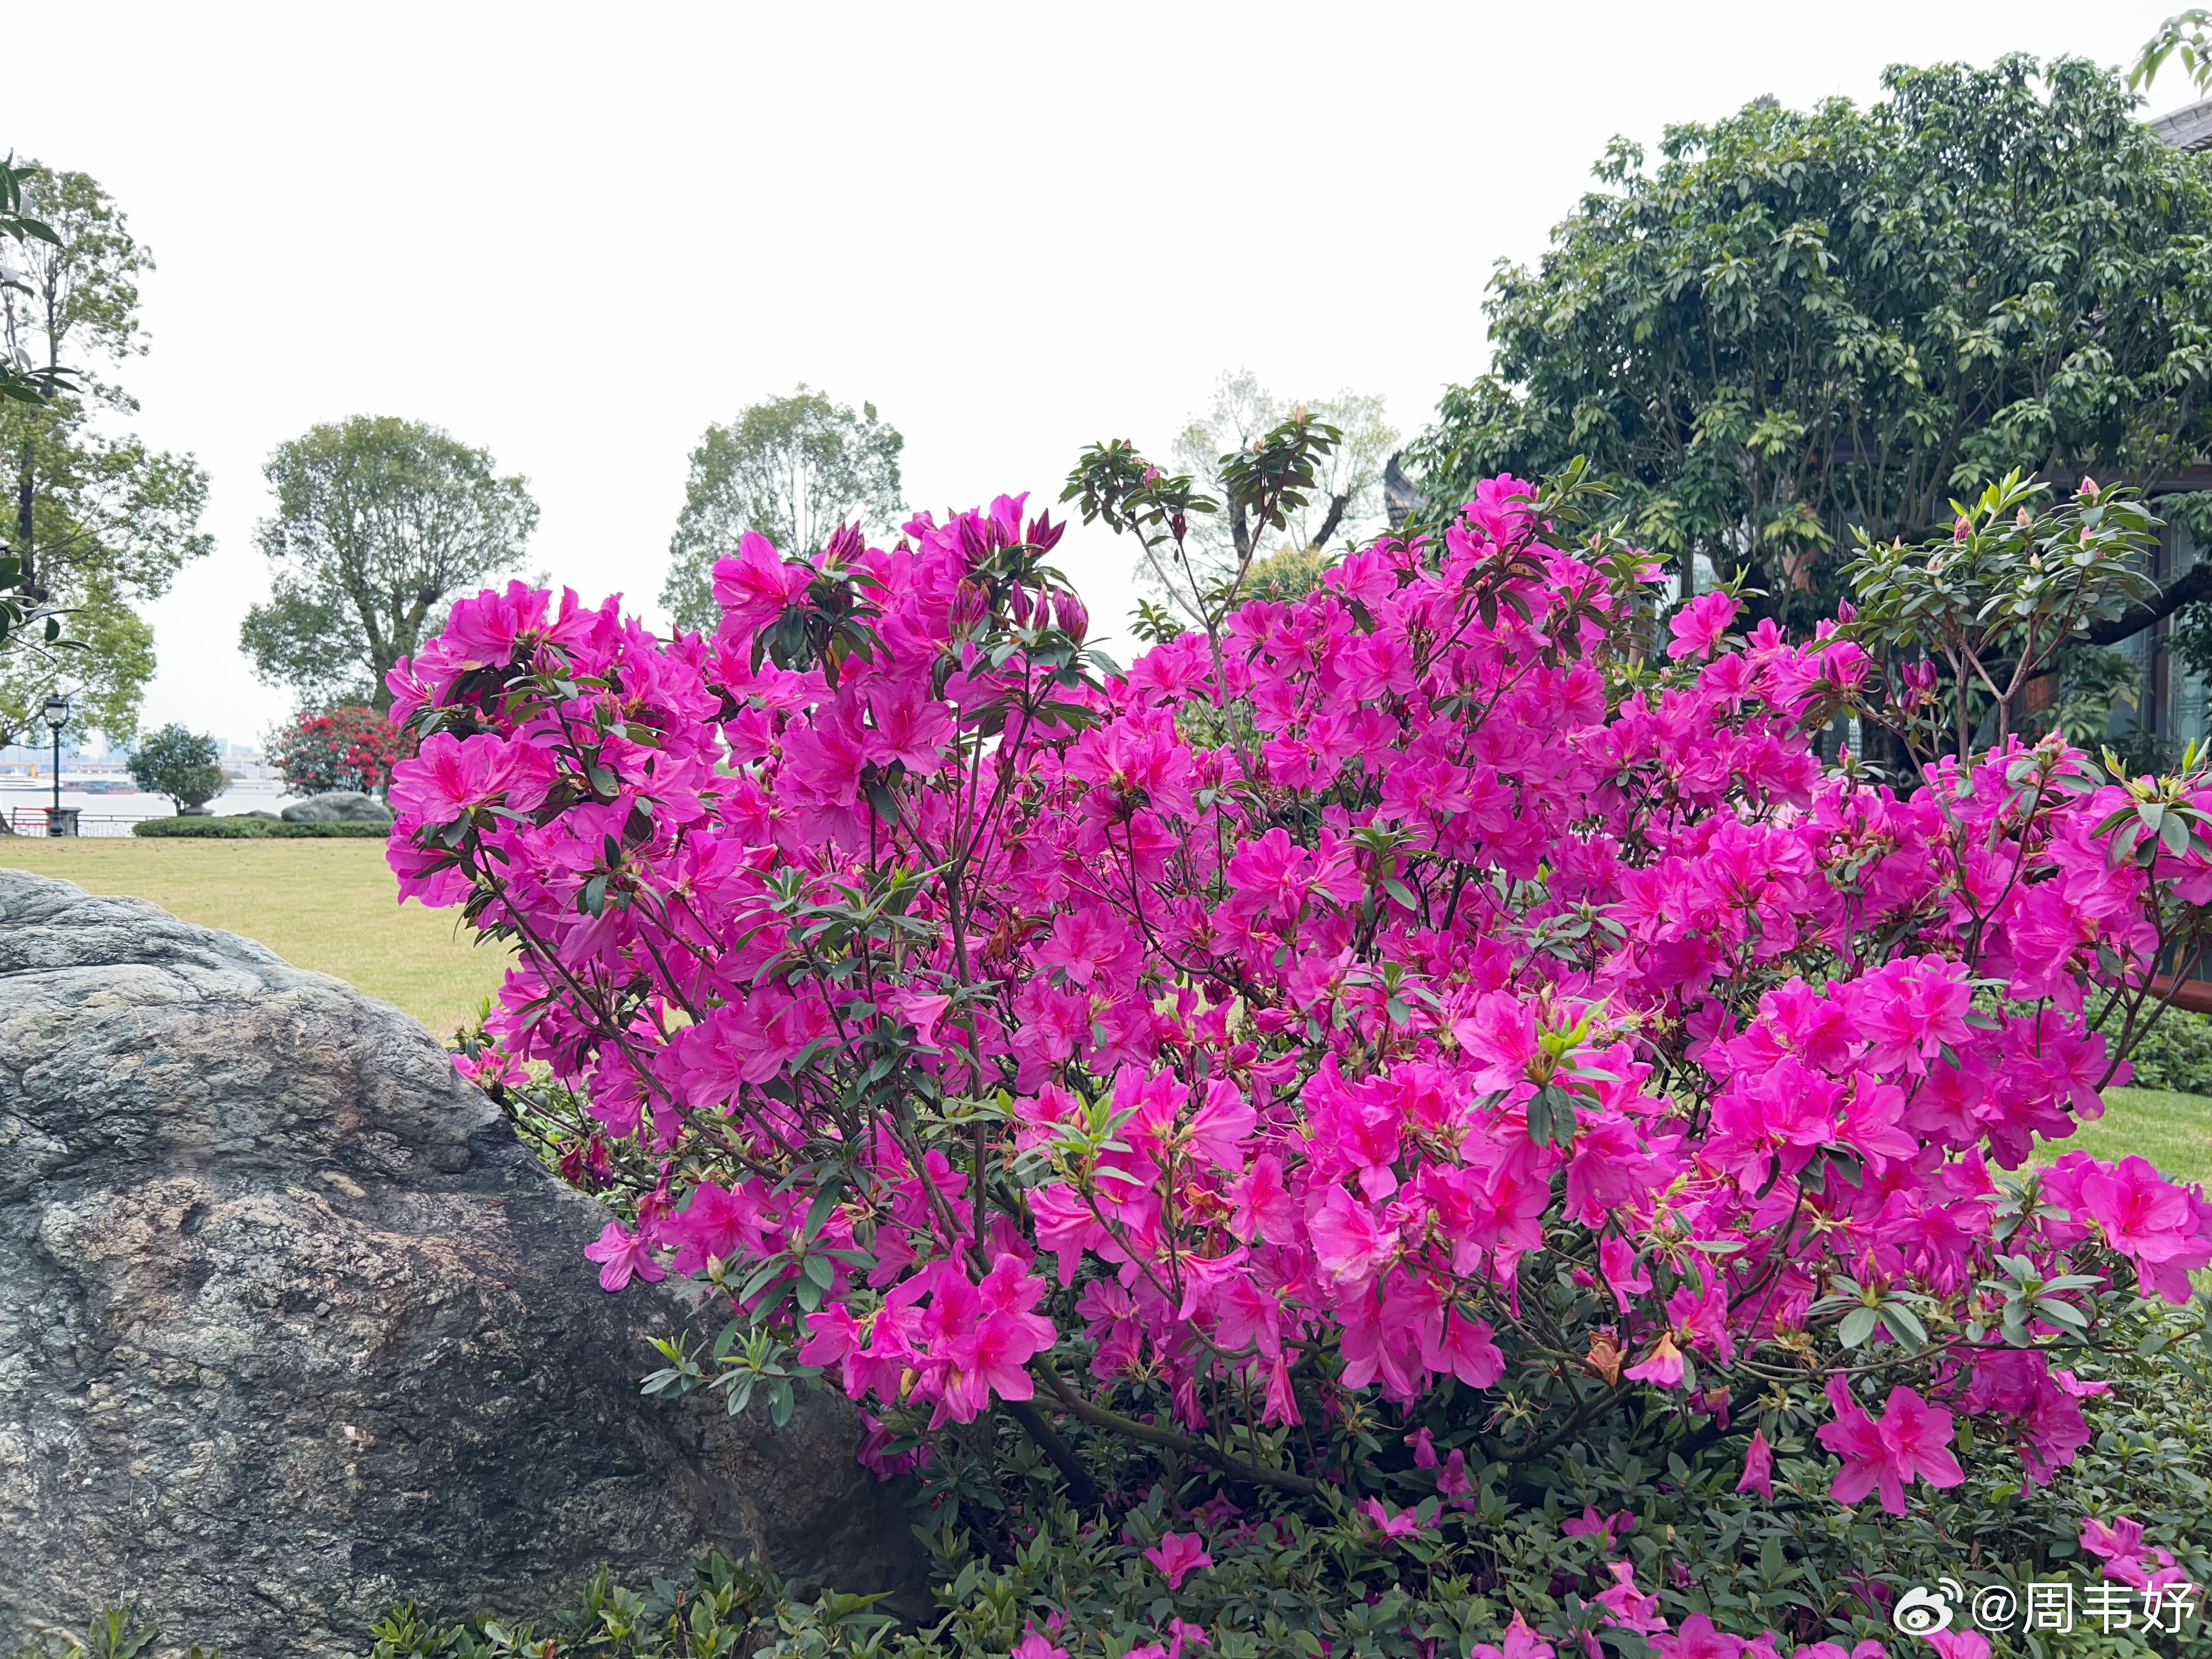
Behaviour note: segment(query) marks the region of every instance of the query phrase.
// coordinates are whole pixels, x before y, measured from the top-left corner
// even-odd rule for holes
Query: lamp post
[[[53,763],[52,793],[53,805],[50,817],[50,835],[58,836],[62,833],[61,805],[61,736],[70,714],[67,695],[56,691],[46,701],[43,710],[44,717],[52,732]]]

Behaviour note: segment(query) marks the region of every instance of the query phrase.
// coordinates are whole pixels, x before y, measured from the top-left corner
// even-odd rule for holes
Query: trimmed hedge
[[[244,816],[211,816],[146,819],[133,824],[133,836],[152,838],[198,838],[227,839],[334,837],[385,839],[390,833],[390,824],[358,822],[295,823]]]
[[[2212,1018],[2178,1009],[2167,1009],[2128,1054],[2136,1086],[2196,1094],[2212,1094]]]

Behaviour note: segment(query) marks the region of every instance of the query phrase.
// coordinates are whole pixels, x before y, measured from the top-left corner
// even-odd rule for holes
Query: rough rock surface
[[[415,1021],[329,977],[290,967],[255,943],[20,871],[0,871],[0,1651],[126,1596],[175,1635],[239,1658],[363,1652],[363,1632],[396,1597],[453,1612],[541,1613],[603,1561],[637,1576],[678,1568],[709,1547],[761,1553],[793,1580],[914,1594],[923,1581],[900,1488],[879,1486],[852,1461],[858,1422],[842,1398],[814,1392],[784,1431],[697,1398],[669,1407],[639,1396],[647,1333],[680,1316],[659,1291],[606,1296],[580,1253],[605,1216],[547,1174]]]
[[[394,820],[392,811],[370,795],[351,791],[337,791],[316,794],[285,807],[281,814],[283,820],[298,823],[357,822],[389,823]]]

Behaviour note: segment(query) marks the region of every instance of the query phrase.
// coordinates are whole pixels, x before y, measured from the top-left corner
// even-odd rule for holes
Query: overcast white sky
[[[2124,62],[2177,0],[1855,0],[1850,4],[1184,4],[217,5],[21,7],[9,17],[0,147],[99,177],[160,261],[144,291],[154,352],[127,372],[149,440],[195,453],[210,472],[215,552],[154,609],[161,666],[145,715],[251,742],[290,710],[289,693],[255,683],[237,651],[238,621],[266,582],[252,540],[267,452],[313,422],[366,411],[436,422],[527,477],[544,513],[526,562],[595,599],[617,590],[653,615],[691,447],[706,424],[804,380],[848,402],[868,398],[903,431],[908,501],[943,507],[1024,488],[1052,495],[1085,441],[1117,434],[1162,449],[1222,369],[1245,365],[1285,394],[1379,391],[1406,432],[1486,361],[1480,297],[1495,258],[1534,257],[1613,132],[1652,143],[1666,122],[1716,117],[1765,92],[1797,106],[1834,94],[1870,99],[1885,64],[2069,52]],[[1129,604],[1127,544],[1078,533],[1062,550],[1103,625],[1117,629]],[[2175,69],[2154,89],[2158,110],[2186,100]],[[1296,209],[1275,222],[1255,204],[1285,196]]]

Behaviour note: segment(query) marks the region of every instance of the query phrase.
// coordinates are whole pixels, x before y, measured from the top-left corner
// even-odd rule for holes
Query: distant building
[[[2160,643],[2171,635],[2173,619],[2170,617],[2112,647],[2134,660],[2142,678],[2140,706],[2148,715],[2142,726],[2176,752],[2192,740],[2202,745],[2212,732],[2206,678],[2172,659]],[[2152,119],[2148,125],[2162,140],[2187,153],[2212,150],[2212,97]],[[2161,531],[2154,576],[2164,588],[2212,556],[2212,549],[2200,548],[2186,529],[2171,524]],[[2212,465],[2185,466],[2152,483],[2146,493],[2150,495],[2212,490]]]

